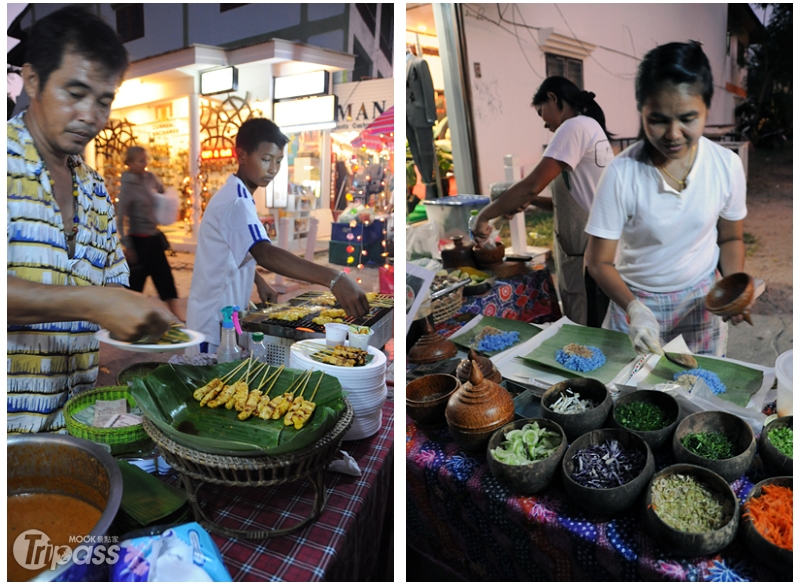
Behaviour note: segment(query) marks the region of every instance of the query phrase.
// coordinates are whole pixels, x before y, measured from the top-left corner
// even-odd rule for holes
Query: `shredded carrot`
[[[747,504],[744,516],[751,519],[756,530],[770,542],[784,549],[793,550],[793,492],[791,488],[775,485],[765,485],[757,498],[752,498]]]

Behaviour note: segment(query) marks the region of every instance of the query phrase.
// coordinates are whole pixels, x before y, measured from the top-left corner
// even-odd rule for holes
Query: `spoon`
[[[677,365],[691,369],[698,368],[698,363],[692,355],[688,354],[677,353],[669,352],[664,352],[664,356],[665,356],[667,360]]]

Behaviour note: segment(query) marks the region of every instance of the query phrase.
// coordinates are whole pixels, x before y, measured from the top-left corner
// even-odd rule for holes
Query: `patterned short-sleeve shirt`
[[[118,239],[113,205],[101,177],[77,156],[71,156],[68,162],[78,186],[77,208],[78,224],[74,255],[70,259],[60,211],[53,192],[51,178],[34,144],[21,113],[7,122],[7,274],[38,283],[73,286],[102,286],[114,283],[128,286],[129,270]],[[21,432],[62,431],[65,426],[62,407],[70,395],[93,387],[97,377],[99,345],[94,335],[99,326],[86,321],[77,321],[7,327],[7,429],[9,433]]]

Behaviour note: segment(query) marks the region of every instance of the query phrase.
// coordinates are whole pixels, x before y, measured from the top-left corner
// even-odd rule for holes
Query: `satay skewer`
[[[292,420],[295,412],[299,409],[303,401],[303,395],[310,379],[311,375],[313,375],[313,369],[309,374],[307,378],[299,395],[293,398],[291,405],[287,411],[284,416],[284,425],[289,427],[292,423]],[[321,375],[320,378],[321,381]]]
[[[309,400],[303,399],[299,408],[292,418],[291,422],[296,430],[300,430],[310,419],[315,409],[315,404],[313,401],[323,377],[325,373],[321,373],[320,377]]]
[[[306,376],[305,373],[299,380],[297,386],[290,393],[288,390],[281,396],[275,397],[276,404],[274,405],[275,409],[274,413],[272,415],[272,420],[279,420],[285,415],[294,399],[294,394],[301,384],[310,377],[311,371],[309,370]],[[293,388],[290,385],[290,390]]]
[[[236,399],[237,393],[242,391],[242,387],[246,391],[248,386],[250,371],[252,364],[252,358],[246,359],[247,369],[245,374],[240,376],[234,383],[224,386],[221,392],[214,398],[207,403],[208,408],[216,408],[224,404],[227,409],[232,408]],[[241,380],[244,376],[244,381]]]
[[[195,390],[193,396],[196,400],[201,401],[213,390],[219,386],[221,391],[221,387],[225,385],[226,379],[230,379],[234,374],[246,365],[246,362],[243,362],[233,370],[224,376],[215,378],[205,385]],[[206,401],[206,402],[212,398],[213,396]]]

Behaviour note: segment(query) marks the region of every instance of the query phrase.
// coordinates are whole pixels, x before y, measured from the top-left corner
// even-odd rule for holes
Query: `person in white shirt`
[[[340,271],[308,261],[288,251],[272,245],[257,214],[253,193],[257,187],[266,187],[279,171],[288,139],[273,121],[262,118],[251,118],[243,123],[236,137],[236,154],[239,166],[237,171],[208,202],[199,231],[197,249],[187,308],[187,328],[204,333],[207,346],[201,346],[200,351],[214,353],[220,342],[221,308],[234,305],[247,307],[255,281],[261,301],[275,302],[278,294],[255,272],[257,264],[272,272],[291,278],[328,286],[349,316],[361,317],[370,310],[365,294],[357,284]]]
[[[702,137],[713,93],[713,81],[709,63],[699,43],[668,43],[651,50],[640,63],[636,83],[636,96],[644,138],[624,151],[609,165],[600,181],[586,230],[590,235],[586,256],[589,271],[612,300],[603,327],[629,333],[634,348],[641,353],[663,353],[661,346],[681,333],[692,353],[724,356],[727,330],[724,321],[705,310],[704,299],[720,271],[722,277],[744,270],[743,219],[746,215],[746,183],[742,162],[734,153]],[[739,323],[744,316],[738,314],[731,322]]]
[[[600,328],[608,303],[608,298],[585,270],[584,255],[588,237],[584,230],[600,175],[613,158],[603,111],[594,99],[595,94],[580,90],[574,83],[563,77],[553,76],[546,79],[538,89],[533,99],[533,104],[548,130],[555,132],[541,160],[526,178],[513,185],[498,198],[480,212],[472,231],[475,242],[484,247],[492,230],[489,221],[502,215],[509,217],[531,205],[554,211],[554,255],[557,285],[564,312],[573,322]],[[553,198],[538,196],[549,184]]]

